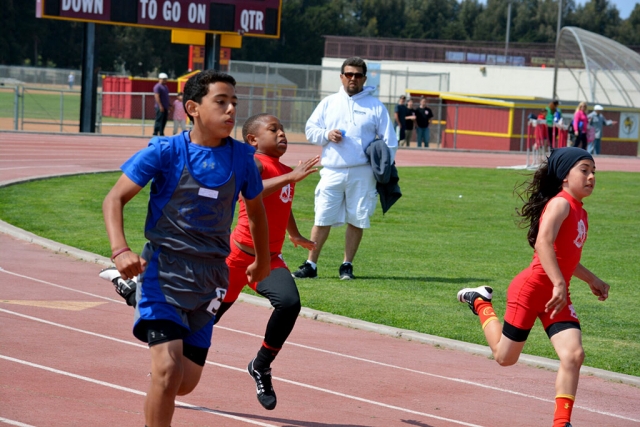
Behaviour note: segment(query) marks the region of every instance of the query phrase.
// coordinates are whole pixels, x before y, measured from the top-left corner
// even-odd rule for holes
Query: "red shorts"
[[[244,286],[249,285],[255,292],[257,283],[248,283],[246,272],[247,267],[255,261],[255,256],[247,253],[238,248],[232,241],[230,255],[226,258],[226,263],[229,269],[229,286],[223,302],[228,302],[232,303],[236,301]],[[271,255],[271,270],[278,268],[282,268],[289,269],[284,260],[281,253]]]
[[[504,321],[519,329],[526,330],[531,330],[535,322],[536,318],[540,319],[545,330],[551,325],[560,322],[570,322],[579,323],[578,317],[573,307],[569,293],[567,297],[567,305],[551,319],[551,311],[545,314],[545,305],[552,297],[553,286],[549,284],[542,283],[534,278],[536,277],[530,269],[525,269],[512,280],[507,292],[507,306]]]

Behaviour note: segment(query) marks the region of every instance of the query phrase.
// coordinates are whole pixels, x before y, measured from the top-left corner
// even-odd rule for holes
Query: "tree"
[[[321,59],[324,55],[324,40],[323,35],[356,35],[357,17],[351,2],[347,0],[284,0],[282,10],[281,39],[277,40],[251,37],[244,37],[242,49],[232,52],[233,59],[264,62],[276,62],[302,64],[320,64]]]
[[[400,34],[404,38],[431,39],[463,39],[467,38],[467,34],[463,25],[457,18],[459,13],[460,5],[457,0],[406,0],[405,19],[406,24]]]
[[[616,40],[621,43],[629,46],[631,45],[640,46],[640,3],[636,3],[636,4],[629,18],[624,21],[620,27],[618,35]]]
[[[469,40],[473,37],[479,16],[484,10],[484,5],[477,0],[463,0],[461,3],[458,15],[458,20],[464,29],[466,35],[465,39]]]
[[[360,6],[361,8],[358,14],[360,18],[359,23],[362,30],[358,35],[369,37],[399,38],[406,25],[405,0],[363,0]]]
[[[614,39],[616,38],[622,21],[620,17],[619,12],[615,6],[610,4],[608,0],[591,0],[583,6],[578,6],[573,15],[569,15],[567,19],[567,25],[573,25],[583,29],[589,31]]]
[[[473,40],[492,41],[500,41],[505,40],[508,3],[507,0],[488,0],[486,8],[480,13],[477,19],[477,23],[473,35]],[[515,18],[512,14],[512,21]],[[518,9],[512,7],[512,12],[513,14],[513,9]]]

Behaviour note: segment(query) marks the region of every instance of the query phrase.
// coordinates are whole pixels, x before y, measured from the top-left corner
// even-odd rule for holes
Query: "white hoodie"
[[[368,159],[365,153],[367,146],[377,138],[383,139],[390,149],[393,162],[398,145],[396,135],[387,109],[378,99],[370,94],[376,89],[372,86],[365,86],[361,92],[353,96],[349,96],[341,85],[338,92],[323,99],[313,112],[307,122],[305,131],[308,141],[313,144],[322,146],[321,166],[332,168],[341,168],[358,166],[368,164]],[[327,139],[328,133],[336,128],[344,131],[342,141],[337,143],[331,142]]]

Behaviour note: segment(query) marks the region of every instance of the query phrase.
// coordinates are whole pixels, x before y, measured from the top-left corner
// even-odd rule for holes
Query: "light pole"
[[[513,0],[507,0],[508,5],[507,18],[506,38],[505,49],[505,61],[507,60],[506,58],[508,55],[509,44],[510,32],[511,10],[511,7]]]
[[[558,99],[557,90],[558,69],[559,53],[558,51],[560,39],[561,24],[562,16],[562,0],[558,0],[559,3],[558,8],[557,31],[556,40],[554,66],[554,73],[553,88],[552,99]]]

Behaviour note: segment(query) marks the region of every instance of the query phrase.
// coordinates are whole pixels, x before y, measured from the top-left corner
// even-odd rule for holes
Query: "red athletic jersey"
[[[554,249],[559,267],[567,285],[567,305],[551,320],[551,312],[545,312],[545,304],[552,298],[553,285],[540,263],[539,256],[535,252],[531,264],[517,275],[512,281],[507,292],[507,307],[504,318],[506,322],[518,328],[529,330],[533,327],[536,317],[540,318],[545,329],[554,323],[563,322],[580,322],[573,307],[569,290],[570,280],[580,260],[583,245],[586,239],[588,226],[587,215],[580,202],[563,190],[555,197],[562,197],[570,203],[570,211],[568,217],[562,222],[554,243]],[[540,221],[544,221],[544,209]]]
[[[280,253],[285,239],[287,227],[291,211],[294,192],[294,184],[288,184],[279,190],[271,194],[263,199],[267,217],[269,230],[269,249],[271,253]],[[248,219],[244,202],[240,198],[240,204],[238,222],[231,236],[231,239],[250,247],[254,246],[250,232]],[[271,157],[263,154],[256,153],[255,157],[262,163],[263,169],[261,176],[263,180],[275,177],[291,172],[291,168],[281,163],[278,158]]]
[[[567,200],[570,205],[570,210],[569,214],[560,227],[554,243],[554,249],[559,267],[563,275],[565,281],[568,285],[580,260],[583,246],[587,238],[588,224],[587,212],[583,208],[583,204],[574,198],[568,193],[563,190],[556,197],[561,197]],[[552,285],[541,264],[537,252],[536,252],[529,267],[532,271],[533,275],[532,279],[536,279],[545,284]],[[545,208],[541,216],[540,223],[544,220]]]

